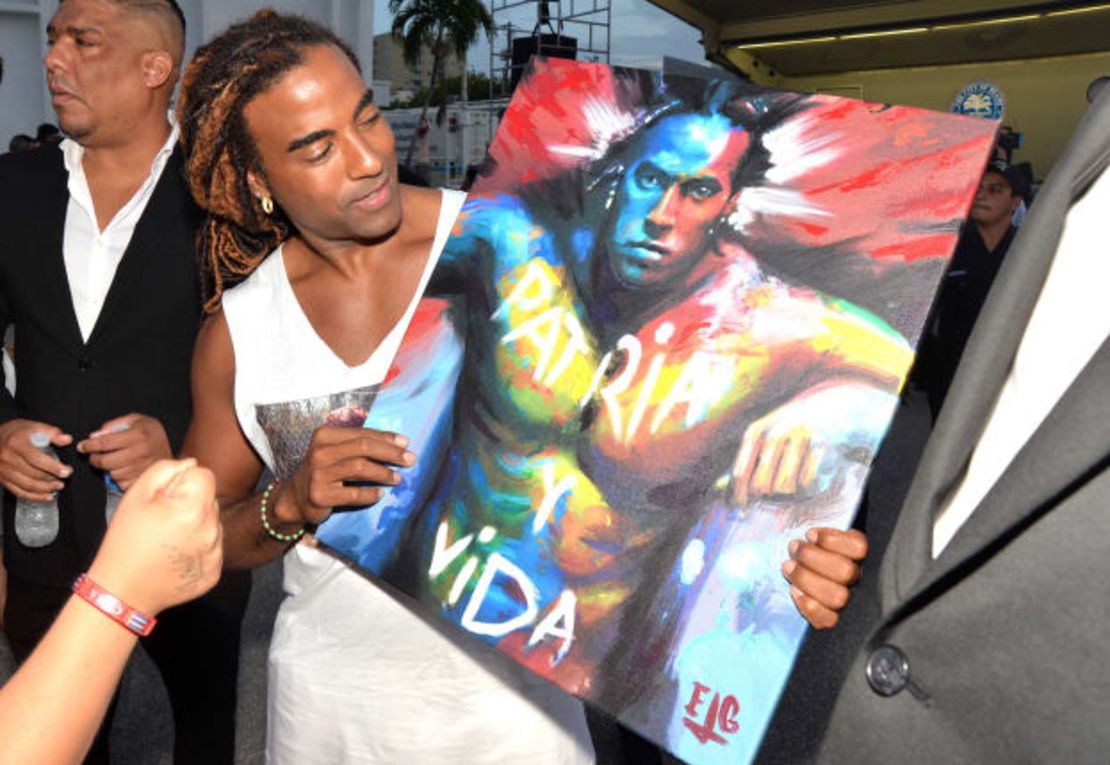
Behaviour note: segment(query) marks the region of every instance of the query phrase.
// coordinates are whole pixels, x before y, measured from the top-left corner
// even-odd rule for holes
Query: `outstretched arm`
[[[831,489],[848,464],[868,464],[897,402],[894,395],[871,383],[849,379],[829,381],[804,392],[747,428],[734,468],[733,479],[738,502],[747,502],[750,496],[771,496],[810,495]],[[791,596],[801,615],[816,629],[830,629],[838,623],[840,611],[849,603],[850,588],[858,582],[868,546],[866,537],[859,531],[819,527],[809,529],[804,540],[798,538],[790,543],[790,559],[783,564],[783,573],[791,585]]]
[[[80,762],[91,744],[138,637],[75,595],[71,597],[46,635],[22,667],[0,691],[0,763],[40,763],[44,765]],[[191,462],[161,461],[149,468],[125,496],[88,574],[89,579],[130,606],[150,616],[199,596],[215,585],[220,573],[220,530],[212,475]]]

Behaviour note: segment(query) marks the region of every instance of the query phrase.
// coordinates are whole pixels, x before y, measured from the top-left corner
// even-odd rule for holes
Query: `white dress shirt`
[[[60,146],[68,176],[69,199],[64,227],[63,254],[72,302],[83,339],[87,342],[99,315],[117,268],[177,141],[179,132],[175,121],[171,116],[172,131],[152,163],[150,174],[133,196],[126,202],[102,231],[99,227],[93,201],[83,166],[83,146],[70,139],[63,140]]]
[[[965,477],[940,510],[933,527],[933,556],[938,557],[1091,358],[1110,333],[1110,305],[1106,297],[1106,285],[1110,283],[1110,248],[1107,244],[1106,218],[1110,210],[1110,171],[1104,171],[1083,198],[1069,210],[1057,252],[1016,354],[1015,359],[986,426],[972,454]]]

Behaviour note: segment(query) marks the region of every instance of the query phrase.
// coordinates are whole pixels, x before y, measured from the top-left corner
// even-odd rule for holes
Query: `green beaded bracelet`
[[[301,528],[295,532],[284,534],[275,530],[270,524],[267,518],[267,504],[272,492],[278,481],[272,481],[267,485],[262,494],[260,505],[260,510],[261,522],[264,529],[269,536],[274,539],[284,543],[297,542],[305,533],[305,529]]]

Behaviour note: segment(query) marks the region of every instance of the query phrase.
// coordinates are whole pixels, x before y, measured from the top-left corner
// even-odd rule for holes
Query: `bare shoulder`
[[[403,226],[405,230],[405,239],[414,242],[431,241],[435,236],[440,207],[443,200],[443,194],[440,189],[400,185],[403,213]]]
[[[226,317],[222,308],[204,320],[198,334],[193,356],[192,375],[194,396],[205,391],[211,385],[219,389],[226,388],[228,383],[234,381],[235,365],[234,352]]]

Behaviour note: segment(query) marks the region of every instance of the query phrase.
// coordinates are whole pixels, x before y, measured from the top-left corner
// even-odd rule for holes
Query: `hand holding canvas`
[[[858,381],[846,380],[827,383],[804,392],[754,422],[746,429],[733,468],[733,497],[739,506],[753,498],[813,493],[821,490],[846,463],[837,446],[846,440],[842,431],[843,394],[847,392],[865,404],[873,396],[887,396],[885,392]],[[839,614],[848,604],[851,587],[859,581],[861,574],[860,563],[867,554],[867,538],[858,531],[841,531],[831,528],[814,528],[807,531],[806,540],[793,540],[789,547],[791,558],[783,563],[783,574],[791,583],[791,596],[800,614],[816,629],[831,629],[839,620]]]
[[[336,507],[366,507],[380,500],[384,492],[382,487],[396,485],[401,478],[390,466],[412,466],[416,457],[406,450],[407,438],[398,434],[370,429],[325,425],[314,431],[305,459],[291,479],[281,484],[273,506],[275,520],[282,526],[318,525],[328,518]]]
[[[805,540],[793,540],[789,545],[790,559],[782,565],[783,574],[791,584],[791,597],[802,616],[816,629],[831,629],[838,623],[840,612],[849,604],[850,588],[859,582],[862,576],[861,564],[868,552],[868,541],[863,533],[855,529],[844,531],[831,528],[812,528],[806,534]]]

